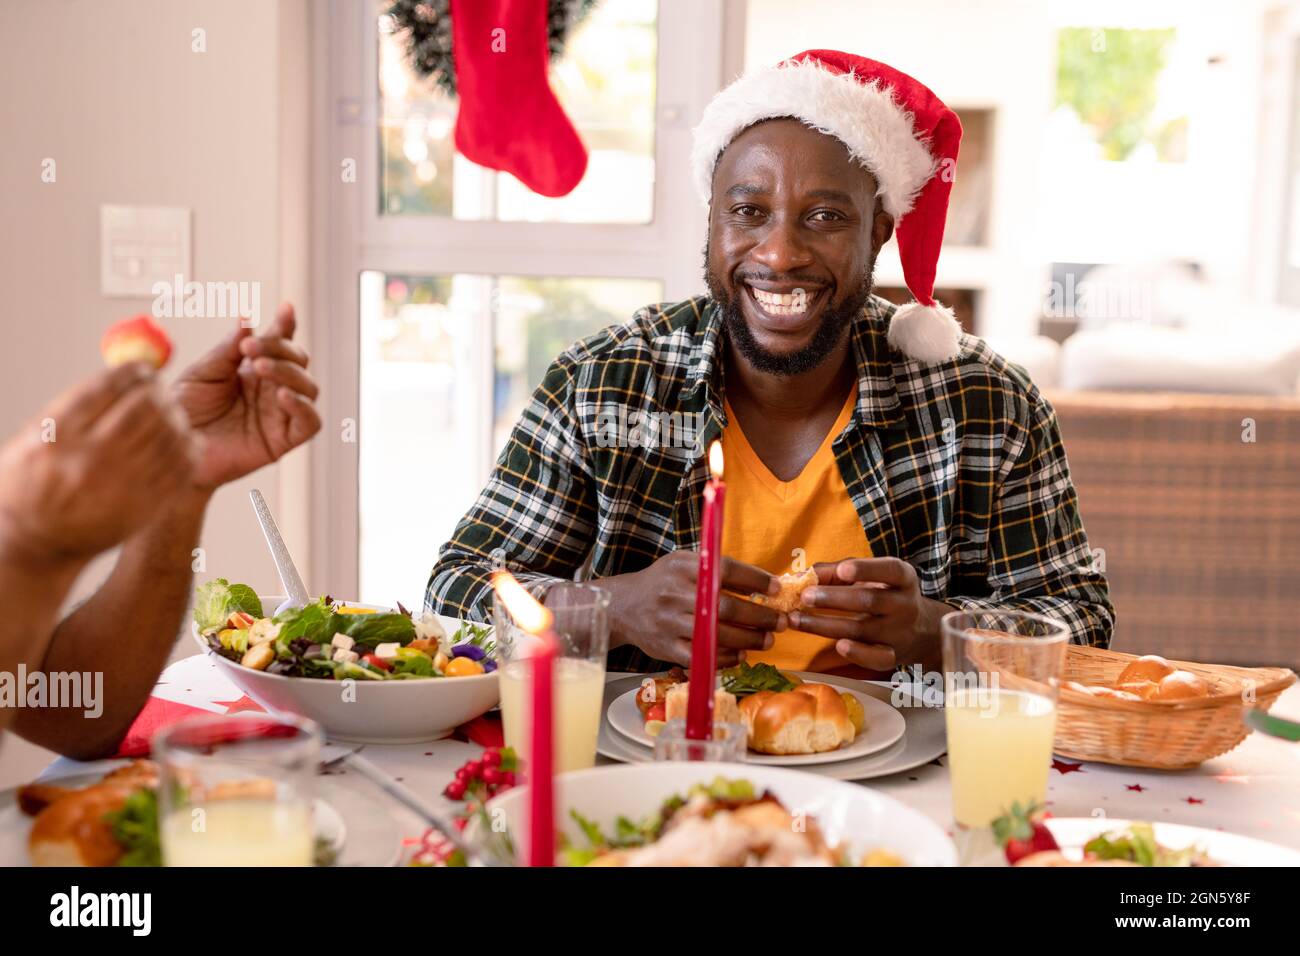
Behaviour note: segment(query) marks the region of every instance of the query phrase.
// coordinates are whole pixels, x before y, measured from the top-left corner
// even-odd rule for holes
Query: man
[[[165,395],[146,367],[136,364],[115,369],[69,391],[41,414],[57,428],[53,443],[43,438],[37,423],[21,431],[0,450],[0,591],[6,595],[7,612],[0,619],[0,668],[12,675],[20,662],[31,671],[103,674],[103,714],[91,720],[79,708],[0,710],[0,723],[32,742],[82,760],[111,755],[145,701],[172,649],[191,595],[193,550],[198,544],[207,504],[216,488],[277,460],[312,436],[321,425],[313,404],[319,390],[306,370],[308,355],[292,341],[296,324],[292,306],[282,306],[266,335],[254,336],[242,326],[185,370]],[[96,554],[125,542],[111,576],[88,600],[58,622],[57,611],[79,573]]]
[[[812,51],[740,80],[714,98],[697,129],[692,159],[701,193],[710,202],[705,297],[643,309],[631,322],[579,342],[557,358],[519,421],[486,487],[440,553],[428,585],[425,604],[442,613],[486,617],[490,603],[489,572],[501,560],[529,587],[571,577],[586,565],[610,594],[611,668],[639,669],[689,661],[706,448],[721,440],[728,480],[718,659],[723,667],[743,658],[789,668],[864,674],[906,665],[939,666],[939,618],[953,609],[1016,608],[1043,613],[1067,623],[1076,642],[1106,646],[1113,622],[1105,579],[1093,565],[1052,409],[1023,373],[969,335],[930,297],[961,130],[956,116],[919,82],[880,63],[834,51]],[[697,443],[611,443],[600,428],[617,408],[704,423]],[[906,280],[918,302],[898,309],[870,293],[878,250],[896,233]],[[807,563],[818,575],[796,611],[784,615],[745,596],[776,592],[773,575]]]

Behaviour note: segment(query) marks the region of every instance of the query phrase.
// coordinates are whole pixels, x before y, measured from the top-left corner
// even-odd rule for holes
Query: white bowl
[[[317,721],[330,739],[349,742],[400,744],[428,741],[446,737],[458,726],[490,710],[500,701],[497,673],[463,677],[381,681],[350,681],[346,698],[343,684],[339,681],[278,675],[246,668],[213,652],[194,624],[191,633],[202,648],[207,651],[225,676],[268,711],[299,715]],[[274,595],[263,599],[264,610],[274,609],[283,598]],[[455,619],[441,618],[450,635],[460,624]],[[357,607],[375,607],[347,602]]]
[[[600,767],[566,773],[556,778],[556,816],[563,832],[579,847],[587,842],[568,812],[573,809],[598,824],[605,833],[612,833],[616,818],[621,815],[637,821],[656,812],[668,797],[686,792],[693,784],[711,781],[718,776],[751,781],[757,790],[770,789],[791,812],[800,812],[817,821],[830,843],[846,843],[855,861],[872,849],[889,849],[911,866],[956,866],[957,854],[954,844],[937,824],[914,809],[862,786],[785,768],[748,764],[693,762],[659,762]],[[491,799],[486,807],[494,819],[499,810],[518,847],[526,834],[527,786],[520,786]],[[476,837],[477,820],[466,833],[468,838]]]

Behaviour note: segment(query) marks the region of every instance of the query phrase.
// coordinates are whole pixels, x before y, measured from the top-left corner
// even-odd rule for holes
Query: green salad
[[[382,681],[476,676],[495,671],[497,664],[490,626],[461,621],[455,632],[449,635],[435,614],[427,612],[417,616],[398,605],[397,611],[381,611],[342,604],[324,596],[305,606],[268,615],[253,588],[218,578],[196,589],[193,615],[197,628],[214,653],[248,668],[289,677]]]

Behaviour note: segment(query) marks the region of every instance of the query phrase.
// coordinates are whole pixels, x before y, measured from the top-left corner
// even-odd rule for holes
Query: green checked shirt
[[[517,423],[485,487],[439,553],[427,585],[425,605],[437,613],[489,621],[491,614],[490,572],[503,564],[526,586],[636,572],[676,549],[697,549],[703,488],[708,476],[705,450],[727,424],[723,407],[722,320],[712,299],[702,296],[677,303],[646,306],[626,324],[604,330],[571,346],[554,361]],[[858,374],[857,399],[851,422],[832,443],[836,461],[875,557],[896,556],[915,566],[923,595],[962,609],[1013,608],[1046,614],[1067,624],[1076,643],[1107,647],[1114,622],[1107,585],[1089,549],[1053,410],[1022,370],[996,355],[981,339],[964,335],[959,358],[939,365],[920,365],[891,350],[885,336],[894,305],[872,297],[851,329]],[[634,647],[620,647],[610,653],[610,669],[649,670],[661,666]]]

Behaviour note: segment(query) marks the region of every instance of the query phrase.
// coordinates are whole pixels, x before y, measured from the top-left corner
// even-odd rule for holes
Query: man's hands
[[[610,590],[612,643],[632,643],[654,658],[688,666],[690,661],[699,560],[697,551],[676,551],[661,558],[643,571],[600,579],[599,586]],[[762,569],[723,557],[720,571],[721,586],[724,590],[719,603],[718,636],[718,665],[725,668],[739,663],[744,649],[768,649],[774,641],[773,632],[785,628],[784,615],[724,591],[729,590],[744,593],[774,593],[779,589],[775,578]]]
[[[306,352],[291,341],[297,324],[292,305],[281,305],[268,333],[255,337],[242,326],[183,372],[174,385],[175,398],[188,416],[191,425],[203,439],[203,453],[194,477],[194,484],[207,492],[271,463],[313,436],[322,425],[313,403],[320,390],[306,370],[308,359]]]
[[[191,482],[199,452],[184,416],[168,402],[147,366],[134,362],[102,373],[62,394],[0,449],[0,546],[22,560],[41,564],[84,561],[124,540],[157,514],[158,505]]]
[[[885,671],[899,664],[937,664],[939,653],[939,619],[953,608],[921,595],[916,572],[909,563],[896,558],[869,558],[814,565],[820,585],[804,590],[803,609],[789,614],[790,627],[836,640],[836,651],[850,662],[867,669]],[[835,616],[819,614],[819,610],[834,610]]]

